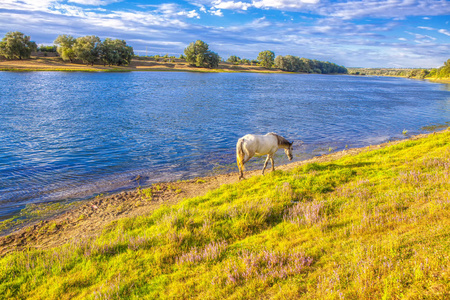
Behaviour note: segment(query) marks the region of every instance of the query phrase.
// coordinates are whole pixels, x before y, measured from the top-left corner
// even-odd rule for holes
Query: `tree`
[[[275,60],[275,66],[280,69],[285,71],[294,72],[317,73],[322,74],[339,73],[343,73],[345,74],[349,72],[345,67],[339,66],[333,63],[307,59],[294,56],[290,55],[283,56],[277,56]]]
[[[240,57],[238,57],[233,55],[231,56],[227,59],[227,62],[229,62],[233,64],[239,64],[241,60]]]
[[[58,45],[57,50],[57,51],[63,60],[73,62],[76,56],[73,47],[76,41],[76,40],[73,36],[63,34],[65,35],[60,35],[55,39],[54,44]]]
[[[0,43],[0,54],[4,56],[8,59],[12,59],[19,58],[17,59],[29,58],[32,52],[37,50],[37,46],[35,42],[31,41],[29,36],[26,36],[22,33],[17,31],[15,32],[8,32],[5,36]]]
[[[304,64],[300,58],[295,56],[289,55],[285,55],[287,56],[277,56],[275,60],[275,66],[280,69],[285,71],[294,72],[303,72],[304,66]]]
[[[101,41],[99,37],[95,36],[86,36],[77,38],[73,47],[74,52],[77,58],[82,60],[84,63],[93,65],[95,61],[99,58],[100,47]]]
[[[447,78],[450,77],[450,59],[448,59],[445,63],[444,61],[444,66],[440,68],[439,69],[439,77],[443,78]]]
[[[130,63],[131,59],[134,54],[133,48],[131,46],[127,46],[125,41],[117,39],[113,40],[107,37],[99,46],[99,52],[100,58],[105,64],[112,65],[126,65]]]
[[[274,64],[274,60],[275,56],[274,52],[268,50],[260,52],[257,58],[257,59],[259,62],[260,66],[267,68],[271,68]]]
[[[216,53],[211,51],[207,51],[205,55],[205,62],[207,67],[210,68],[217,68],[219,64],[220,60],[220,56]]]
[[[275,59],[274,61],[275,67],[280,69],[282,70],[286,70],[287,68],[287,63],[284,57],[280,55],[278,55]]]
[[[38,45],[37,51],[40,52],[56,52],[57,47],[55,46],[48,46],[40,45],[39,47]]]
[[[196,40],[198,41],[190,43],[188,47],[184,51],[186,61],[191,65],[199,67],[217,68],[220,61],[220,58],[218,54],[208,50],[209,46],[204,42],[200,40]]]

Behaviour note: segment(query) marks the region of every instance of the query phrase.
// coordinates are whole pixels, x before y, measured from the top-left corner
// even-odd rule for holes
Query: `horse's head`
[[[291,144],[290,142],[288,147],[284,149],[286,155],[290,161],[293,159],[292,151],[293,149],[293,141]]]

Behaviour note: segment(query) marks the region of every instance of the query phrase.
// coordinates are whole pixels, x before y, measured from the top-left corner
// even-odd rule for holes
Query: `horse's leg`
[[[262,175],[264,175],[264,171],[267,166],[268,162],[270,158],[270,155],[267,155],[267,157],[265,161],[264,166],[262,170]]]
[[[241,167],[239,168],[240,172],[239,180],[242,179],[244,179],[244,173],[243,175],[244,168],[244,164],[249,161],[252,156],[253,155],[244,154],[244,156],[242,160],[242,169]]]
[[[242,163],[242,167],[240,163],[238,163],[239,173],[239,180],[244,178],[243,175],[243,165]]]
[[[245,155],[244,158],[242,161],[242,167],[240,169],[240,173],[239,180],[244,179],[245,179],[244,176],[244,165],[248,160],[249,159],[245,159]]]
[[[245,154],[244,157],[242,160],[240,165],[239,166],[239,180],[244,179],[244,165],[246,161],[245,160]]]
[[[275,169],[274,164],[274,160],[272,156],[270,158],[272,167],[272,171],[276,170]]]

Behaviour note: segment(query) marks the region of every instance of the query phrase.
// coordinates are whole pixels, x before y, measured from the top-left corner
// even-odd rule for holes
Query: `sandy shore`
[[[238,173],[229,174],[198,178],[180,182],[165,182],[152,185],[152,194],[150,198],[138,189],[94,198],[71,210],[43,221],[32,224],[18,230],[6,236],[0,237],[0,256],[12,251],[20,251],[27,248],[44,249],[62,245],[70,241],[93,237],[101,233],[104,227],[119,219],[146,215],[163,205],[170,205],[178,203],[182,199],[205,195],[209,191],[217,188],[225,184],[232,184],[238,182]],[[282,170],[289,170],[311,162],[324,162],[334,160],[347,155],[352,155],[362,152],[382,148],[402,141],[396,141],[360,148],[355,148],[316,157],[308,160],[296,162],[276,167]],[[260,175],[260,170],[245,172],[247,178]],[[409,137],[415,139],[422,138],[428,134]]]
[[[162,58],[157,61],[154,59],[132,59],[131,63],[127,66],[105,66],[97,64],[93,66],[80,63],[72,63],[65,61],[58,57],[31,57],[31,59],[21,60],[0,60],[0,71],[57,71],[102,72],[115,71],[113,72],[142,71],[176,71],[199,72],[229,72],[276,73],[287,73],[277,69],[267,69],[259,66],[243,65],[236,65],[226,62],[221,62],[217,69],[200,68],[191,66],[185,61],[180,59],[164,62]]]

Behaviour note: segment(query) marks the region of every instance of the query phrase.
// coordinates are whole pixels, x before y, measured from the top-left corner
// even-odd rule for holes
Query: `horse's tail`
[[[239,171],[243,172],[244,170],[244,165],[243,161],[245,156],[245,154],[243,150],[243,145],[244,141],[243,139],[239,139],[236,146],[236,151],[237,163],[239,170]]]

